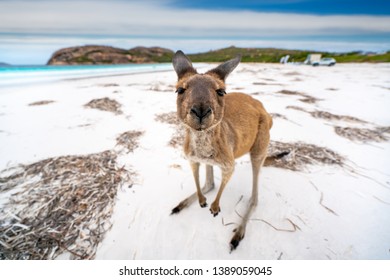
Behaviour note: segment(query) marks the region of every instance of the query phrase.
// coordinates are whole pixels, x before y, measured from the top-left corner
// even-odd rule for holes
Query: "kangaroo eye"
[[[177,87],[176,93],[181,94],[183,94],[184,93],[186,89],[181,87],[179,87],[178,89]]]
[[[222,96],[227,93],[226,92],[224,89],[217,89],[216,92],[219,96]]]

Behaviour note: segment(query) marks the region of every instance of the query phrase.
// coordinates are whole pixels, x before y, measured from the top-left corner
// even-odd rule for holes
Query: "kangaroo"
[[[207,206],[205,194],[214,188],[214,179],[213,166],[221,167],[222,175],[220,186],[214,201],[210,204],[210,212],[215,218],[221,210],[220,205],[221,195],[233,173],[236,159],[247,153],[250,153],[253,175],[252,195],[248,206],[240,224],[234,231],[230,244],[231,251],[235,249],[244,237],[247,222],[258,201],[258,179],[260,170],[267,156],[267,149],[270,139],[270,130],[272,126],[272,119],[263,106],[261,102],[243,93],[226,93],[225,79],[234,70],[241,60],[240,56],[230,60],[203,74],[198,74],[189,58],[181,51],[177,51],[173,58],[173,66],[179,80],[176,85],[177,99],[177,115],[185,127],[184,153],[189,161],[194,177],[196,188],[196,192],[182,201],[173,209],[171,214],[176,214],[198,199],[201,208]],[[206,182],[203,188],[200,187],[199,174],[200,163],[206,164]]]

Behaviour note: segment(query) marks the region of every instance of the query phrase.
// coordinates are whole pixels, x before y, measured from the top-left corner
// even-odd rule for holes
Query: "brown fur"
[[[201,207],[207,206],[204,194],[214,187],[213,166],[219,166],[222,171],[222,181],[217,195],[210,208],[211,213],[215,216],[220,212],[220,197],[234,170],[235,159],[250,152],[253,172],[253,181],[251,201],[241,223],[237,229],[230,243],[231,249],[235,249],[244,236],[246,224],[252,211],[257,204],[258,196],[258,175],[266,157],[270,136],[269,131],[272,126],[272,118],[266,111],[261,102],[244,93],[230,93],[222,96],[216,92],[225,89],[225,78],[238,65],[239,57],[231,60],[203,74],[198,74],[187,57],[179,50],[175,55],[173,63],[179,79],[176,88],[178,89],[177,106],[178,117],[186,127],[186,135],[184,145],[184,153],[190,162],[194,176],[197,192],[184,200],[171,211],[177,213],[194,201],[197,197]],[[206,164],[206,185],[201,190],[199,179],[199,167],[200,163]],[[179,91],[184,88],[184,92]]]

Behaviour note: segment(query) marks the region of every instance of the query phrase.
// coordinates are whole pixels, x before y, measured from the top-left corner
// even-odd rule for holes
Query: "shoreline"
[[[86,74],[89,76],[73,77],[60,77],[54,76],[50,78],[46,78],[46,80],[38,80],[34,77],[29,78],[34,80],[32,81],[28,81],[22,82],[22,84],[10,81],[8,84],[2,83],[0,79],[0,84],[4,89],[11,88],[24,87],[29,86],[49,84],[64,81],[75,81],[88,79],[112,77],[121,76],[128,76],[142,74],[160,73],[172,71],[170,64],[166,64],[162,64],[163,65],[169,65],[171,69],[163,69],[147,70],[137,69],[133,72],[119,73],[110,73],[110,72],[98,74],[99,73],[93,74]],[[209,64],[201,63],[203,64],[193,64],[200,69],[205,67]],[[7,82],[7,78],[4,78],[4,81]],[[147,63],[143,65],[148,65]]]
[[[120,65],[120,67],[116,67],[115,65],[110,65],[105,67],[89,68],[88,65],[83,70],[83,66],[75,66],[74,69],[69,68],[65,71],[60,68],[47,71],[45,67],[37,69],[33,68],[26,73],[25,70],[21,71],[10,71],[0,79],[0,85],[3,87],[11,87],[18,86],[22,84],[27,86],[35,84],[39,84],[64,81],[69,80],[73,80],[94,78],[113,77],[119,75],[127,75],[165,71],[172,71],[170,64],[159,64],[160,68],[154,69],[155,65],[144,64],[135,66],[129,64],[128,69],[126,65]],[[170,69],[163,69],[167,67]],[[75,76],[73,77],[66,77],[68,76]],[[153,69],[146,69],[151,68]]]

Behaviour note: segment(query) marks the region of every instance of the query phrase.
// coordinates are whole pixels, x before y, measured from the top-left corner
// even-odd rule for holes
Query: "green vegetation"
[[[331,54],[336,60],[338,62],[345,62],[343,63],[352,62],[370,62],[375,63],[386,62],[390,62],[390,51],[387,52],[383,54],[362,54],[358,52],[354,52],[338,54]]]
[[[279,63],[282,56],[290,55],[289,62],[303,62],[309,53],[321,53],[323,57],[334,57],[338,63],[353,62],[390,62],[390,51],[384,54],[363,54],[359,52],[341,53],[330,53],[314,51],[287,50],[283,49],[265,48],[242,48],[231,47],[223,49],[216,50],[203,53],[191,54],[188,55],[193,62],[223,62],[239,54],[242,54],[242,62],[254,62]],[[168,61],[160,61],[163,62],[170,62]]]
[[[147,57],[149,61],[155,62],[158,63],[163,63],[170,62],[172,61],[173,53],[172,51],[165,49],[153,48],[149,48],[137,47],[127,51],[127,55],[128,54],[134,57]]]
[[[85,56],[80,56],[78,57],[77,57],[73,59],[76,63],[80,64],[84,64],[93,63],[93,60]]]
[[[269,62],[274,63],[279,62],[281,57],[286,55],[290,55],[290,60],[298,61],[300,60],[304,61],[306,57],[310,52],[304,51],[287,50],[268,48],[261,49],[259,48],[242,48],[230,47],[228,48],[206,52],[207,53],[190,54],[189,56],[193,62],[221,62],[231,58],[239,54],[243,55],[242,56],[242,62]]]

